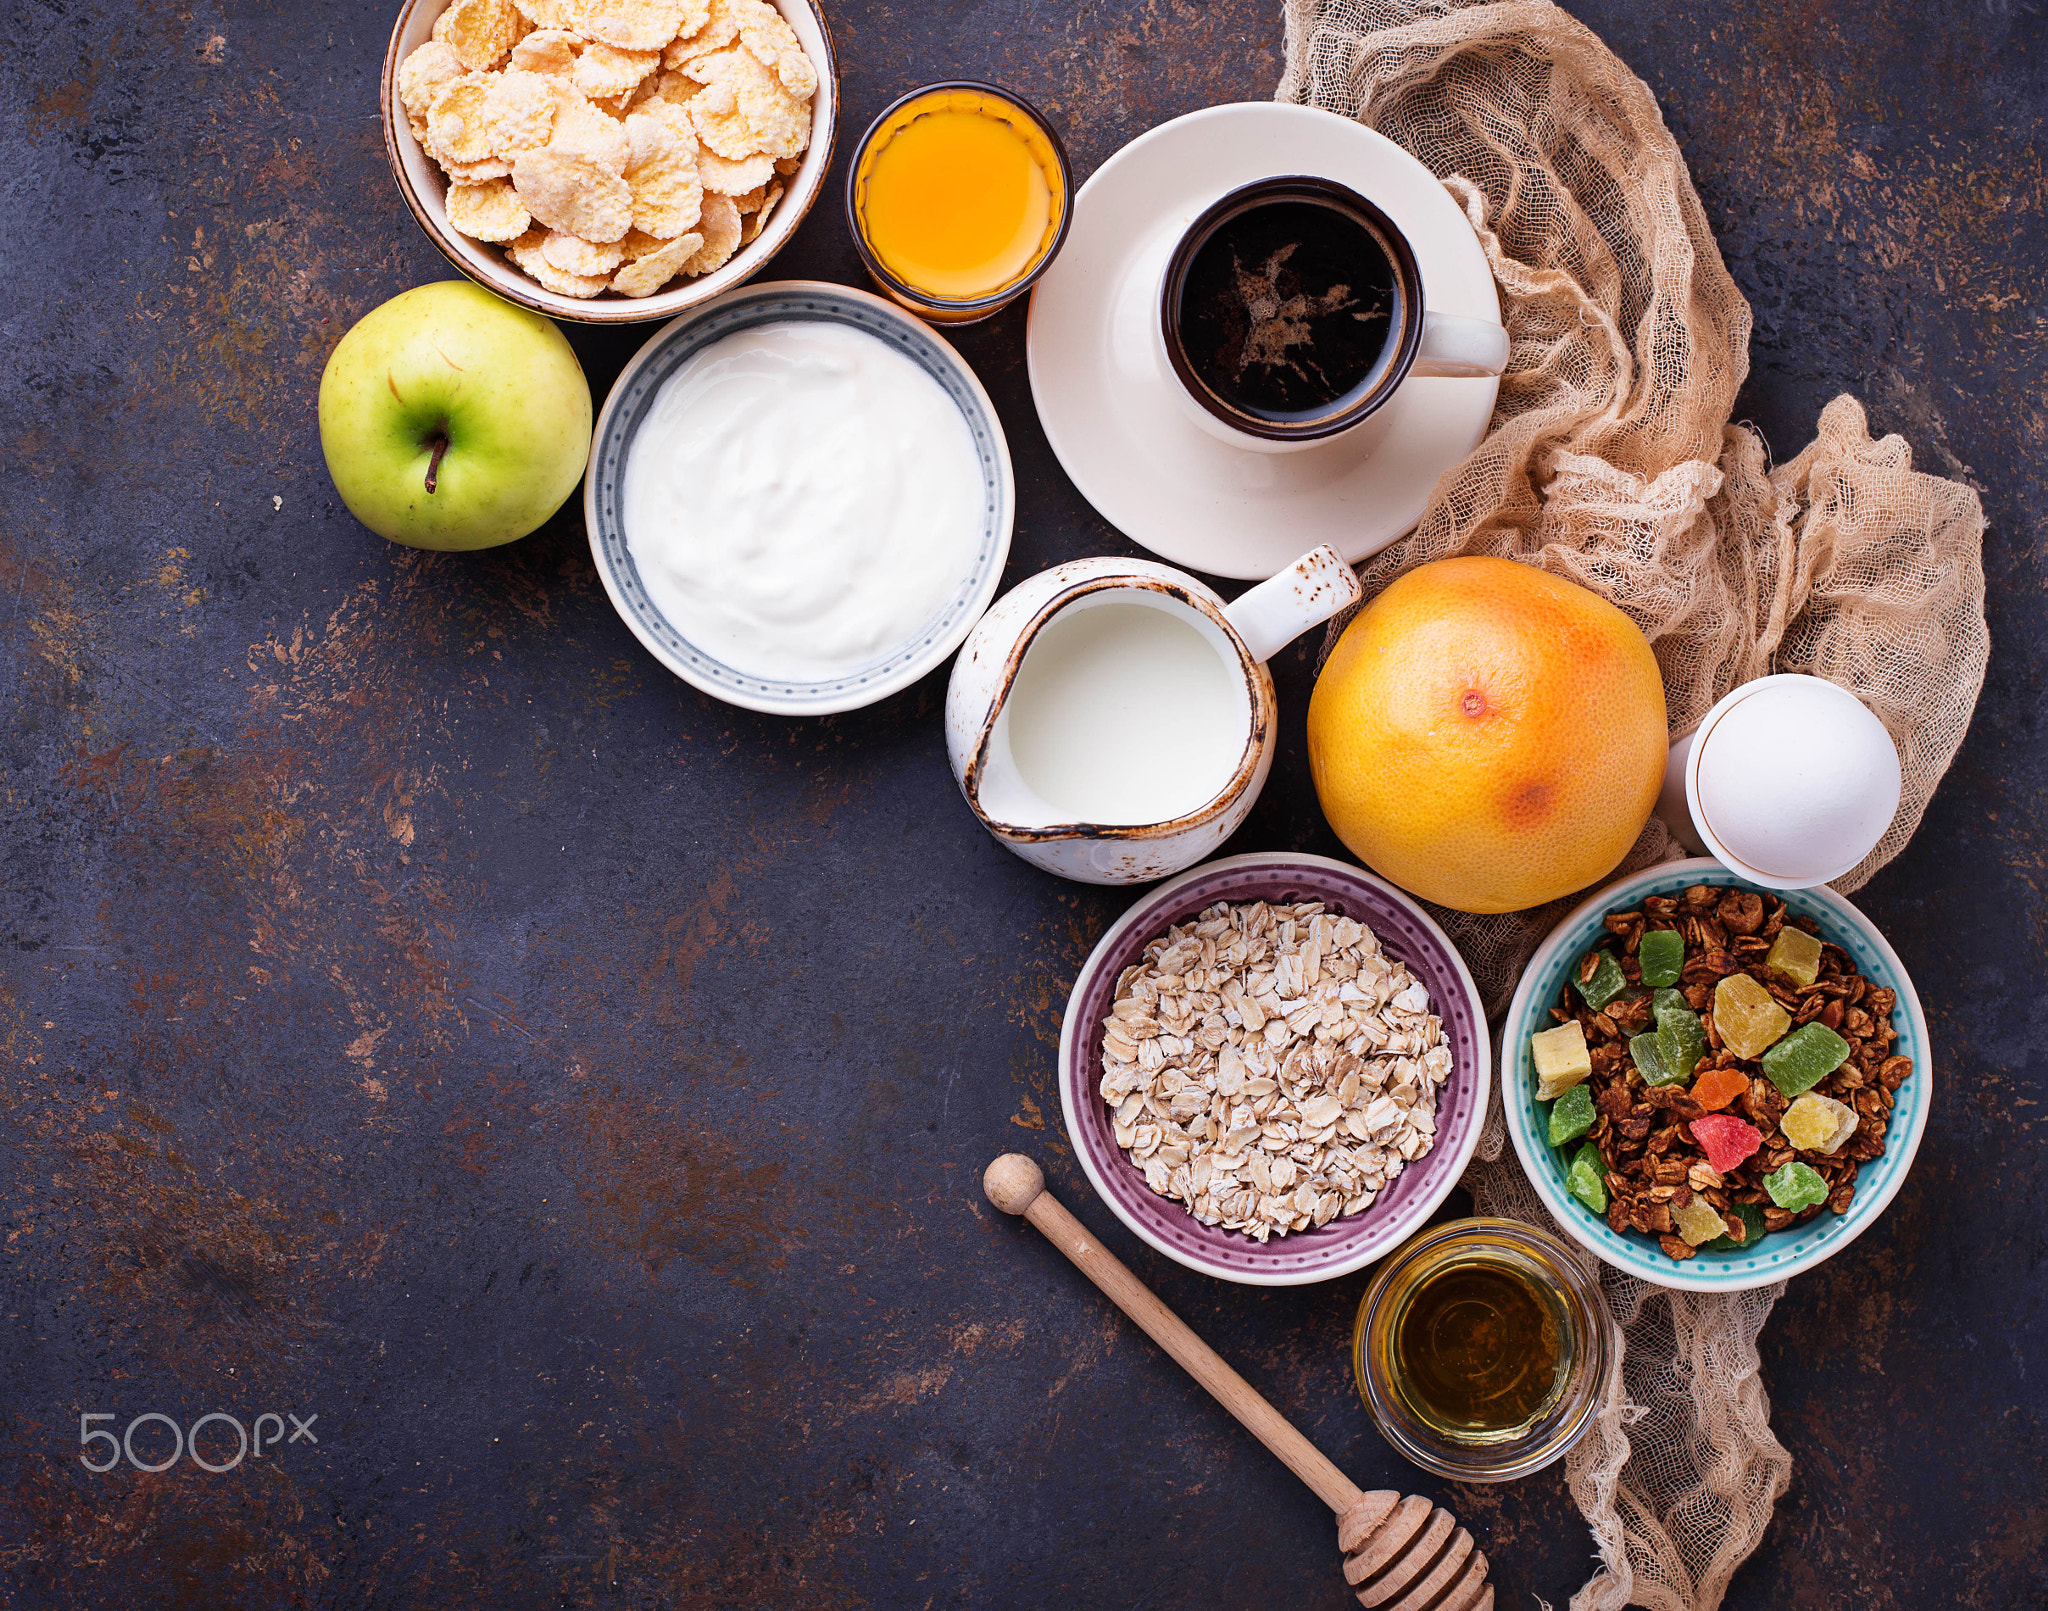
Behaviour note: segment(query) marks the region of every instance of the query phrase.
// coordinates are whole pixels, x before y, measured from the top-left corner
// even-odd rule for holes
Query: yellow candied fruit
[[[1810,933],[1787,924],[1776,936],[1766,957],[1766,967],[1801,989],[1810,986],[1817,980],[1821,956],[1821,942]]]
[[[1575,1019],[1532,1035],[1530,1045],[1535,1068],[1539,1078],[1537,1101],[1552,1101],[1590,1076],[1591,1063],[1581,1024]]]
[[[1725,1234],[1727,1229],[1719,1212],[1702,1198],[1695,1195],[1685,1206],[1674,1211],[1673,1220],[1679,1235],[1689,1244],[1696,1247]]]
[[[1792,1103],[1780,1120],[1780,1128],[1788,1141],[1798,1150],[1833,1155],[1853,1134],[1859,1123],[1858,1115],[1847,1104],[1809,1091]]]
[[[1755,1059],[1782,1038],[1791,1027],[1791,1016],[1754,977],[1742,972],[1722,978],[1715,988],[1713,1013],[1715,1026],[1723,1046],[1743,1059]]]

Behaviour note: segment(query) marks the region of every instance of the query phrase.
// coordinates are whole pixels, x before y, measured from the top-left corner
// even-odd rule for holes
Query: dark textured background
[[[1344,1343],[1363,1279],[1265,1294],[1199,1280],[1143,1251],[1088,1197],[1059,1132],[1052,1055],[1066,985],[1124,897],[1038,875],[975,829],[947,777],[938,722],[943,673],[869,712],[801,724],[736,713],[680,685],[642,653],[604,601],[573,510],[521,545],[474,557],[420,555],[373,538],[338,508],[321,465],[312,407],[323,359],[350,322],[401,288],[449,274],[393,193],[374,115],[387,6],[8,0],[0,52],[0,276],[0,647],[6,672],[0,1041],[6,1064],[0,1571],[16,1606],[1341,1607],[1331,1526],[1315,1502],[1035,1238],[979,1200],[980,1166],[1011,1145],[1036,1151],[1067,1201],[1360,1482],[1441,1494],[1494,1557],[1503,1608],[1568,1597],[1591,1551],[1558,1469],[1508,1488],[1446,1490],[1389,1455],[1348,1384]],[[1969,740],[1910,851],[1861,897],[1915,971],[1941,1053],[1933,1120],[1912,1177],[1880,1226],[1792,1291],[1764,1334],[1764,1371],[1797,1476],[1731,1605],[2023,1607],[2048,1603],[2048,1318],[2043,1312],[2044,767],[2040,740],[2048,452],[2043,20],[2039,4],[1576,4],[1659,95],[1758,322],[1745,412],[1787,456],[1840,389],[1985,496],[1994,662]],[[1082,173],[1165,117],[1272,91],[1281,31],[1270,0],[837,3],[848,128],[915,81],[969,73],[1014,83],[1056,114]],[[1050,459],[1027,396],[1020,308],[958,340],[1001,406],[1020,474],[1013,580],[1065,557],[1127,551]],[[80,1471],[79,1415],[317,1413],[316,1435],[223,1475]],[[1308,651],[1283,664],[1284,741],[1271,786],[1233,847],[1337,850],[1316,813],[1300,740]],[[775,271],[859,281],[836,205],[805,224]],[[575,337],[599,395],[637,338]]]

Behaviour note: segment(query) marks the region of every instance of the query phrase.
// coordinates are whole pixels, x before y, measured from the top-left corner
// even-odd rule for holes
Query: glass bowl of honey
[[[1593,1280],[1564,1242],[1533,1227],[1503,1218],[1472,1218],[1431,1227],[1394,1251],[1378,1269],[1361,1303],[1353,1334],[1353,1364],[1359,1391],[1379,1431],[1398,1451],[1423,1469],[1454,1480],[1489,1482],[1519,1478],[1554,1462],[1588,1429],[1604,1390],[1612,1358],[1607,1318]]]
[[[1071,219],[1071,173],[1064,147],[1042,115],[1025,99],[991,84],[962,81],[925,86],[898,98],[873,122],[856,149],[848,177],[847,204],[852,234],[866,268],[884,294],[933,324],[967,324],[988,317],[1029,289],[1059,253]]]

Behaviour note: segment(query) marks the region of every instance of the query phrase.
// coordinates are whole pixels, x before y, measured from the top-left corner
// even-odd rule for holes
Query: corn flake
[[[474,163],[494,157],[484,107],[494,82],[490,76],[480,73],[469,73],[441,85],[431,96],[427,118],[429,147],[438,160],[448,163]]]
[[[697,147],[688,117],[665,103],[656,103],[659,109],[634,113],[625,123],[632,151],[625,177],[632,191],[632,224],[635,229],[654,237],[666,239],[681,235],[698,224],[704,193],[697,171]]]
[[[697,160],[698,172],[705,190],[731,196],[738,196],[760,188],[773,174],[773,160],[764,153],[755,153],[735,161],[705,148],[699,152]]]
[[[510,69],[548,76],[571,77],[585,43],[579,34],[557,28],[546,28],[530,33],[513,48],[509,63]]]
[[[494,156],[477,162],[463,163],[437,158],[446,176],[452,183],[479,184],[495,178],[507,177],[511,172],[510,163]]]
[[[536,227],[505,247],[506,252],[515,264],[546,288],[563,295],[583,299],[594,297],[604,290],[607,282],[603,276],[583,276],[566,273],[549,261],[543,249],[548,232]]]
[[[560,0],[512,0],[513,4],[525,19],[537,29],[548,30],[562,30],[566,25]]]
[[[608,277],[625,259],[624,247],[617,242],[599,243],[551,230],[542,242],[541,253],[555,267],[565,273],[582,276]]]
[[[510,70],[492,76],[481,114],[493,153],[508,161],[518,152],[548,144],[558,104],[550,77],[521,70]]]
[[[468,70],[482,72],[496,66],[527,31],[527,21],[509,0],[456,0],[436,20],[431,37],[448,45]]]
[[[757,5],[770,10],[761,0],[701,0],[698,24],[695,28],[680,32],[663,50],[663,66],[672,69],[680,68],[687,61],[731,46],[738,40],[746,8]]]
[[[514,241],[528,229],[531,217],[512,185],[502,177],[474,184],[452,184],[447,191],[446,212],[450,226],[469,238],[491,242]]]
[[[708,274],[723,266],[740,246],[741,218],[731,198],[708,193],[704,198],[698,228],[704,240],[701,248],[684,266],[684,272],[694,275]]]
[[[779,12],[764,4],[742,17],[739,39],[757,62],[773,71],[789,95],[807,100],[817,89],[817,74],[795,33]]]
[[[575,63],[571,79],[582,93],[593,100],[630,94],[657,65],[660,53],[654,49],[630,51],[599,41],[588,46]]]
[[[659,50],[676,37],[684,16],[685,0],[561,0],[570,26],[586,37],[631,50]]]
[[[785,91],[779,79],[744,49],[736,47],[691,61],[681,71],[707,87],[688,104],[701,141],[718,154],[736,160],[760,151],[773,157],[794,155],[807,145],[810,121],[808,106]]]
[[[784,186],[778,181],[767,187],[758,208],[743,220],[741,246],[749,244],[760,235],[784,193]]]
[[[521,153],[512,164],[512,178],[521,200],[535,219],[553,229],[599,243],[615,241],[625,234],[632,221],[632,193],[624,180],[587,159],[559,152],[552,146]]]
[[[630,152],[625,129],[562,80],[550,80],[557,104],[548,146],[559,155],[587,161],[614,177],[622,175]]]
[[[625,262],[630,263],[664,249],[670,245],[669,241],[649,235],[637,229],[630,229],[619,243]]]
[[[414,50],[401,65],[397,81],[399,96],[411,122],[417,125],[425,123],[433,94],[443,85],[462,76],[464,69],[452,48],[440,40],[430,40]]]
[[[703,247],[702,237],[692,232],[661,244],[658,249],[637,258],[616,273],[610,283],[611,289],[625,296],[638,298],[653,294],[684,270]]]

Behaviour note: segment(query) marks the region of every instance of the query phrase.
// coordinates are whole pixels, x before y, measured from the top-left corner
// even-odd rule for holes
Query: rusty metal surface
[[[1391,1456],[1348,1386],[1344,1346],[1363,1278],[1263,1294],[1202,1281],[1144,1252],[1089,1197],[1059,1133],[1052,1052],[1066,984],[1123,898],[1034,874],[977,829],[946,775],[936,675],[871,712],[802,724],[745,715],[692,693],[641,653],[603,599],[574,512],[514,548],[472,557],[411,554],[366,534],[336,505],[319,460],[312,401],[324,356],[353,318],[445,267],[403,212],[383,164],[372,97],[389,17],[377,4],[166,5],[10,0],[0,52],[9,231],[0,255],[0,634],[6,677],[0,1052],[4,1052],[5,1476],[0,1491],[0,1576],[8,1606],[1341,1607],[1328,1515],[1042,1244],[979,1200],[980,1166],[1010,1145],[1036,1152],[1066,1202],[1357,1480],[1443,1496],[1494,1558],[1503,1608],[1568,1598],[1591,1552],[1558,1470],[1504,1489],[1446,1489]],[[2042,1201],[2044,474],[2044,45],[2039,5],[1651,7],[1574,5],[1657,90],[1758,321],[1746,411],[1788,455],[1838,389],[1985,494],[1995,658],[1970,740],[1910,852],[1863,897],[1917,975],[1941,1054],[1935,1116],[1910,1181],[1879,1227],[1792,1291],[1764,1334],[1764,1375],[1798,1472],[1762,1550],[1734,1581],[1731,1606],[2024,1607],[2048,1602]],[[1053,113],[1083,174],[1144,128],[1196,106],[1271,93],[1280,20],[1266,0],[957,6],[845,0],[833,12],[852,128],[914,81],[965,74],[1013,83]],[[1068,556],[1127,551],[1062,478],[1032,418],[1018,309],[957,339],[1001,406],[1021,475],[1012,580]],[[227,1473],[80,1469],[79,1418],[213,1413],[318,1418]],[[1300,648],[1279,663],[1283,750],[1237,848],[1336,849],[1316,813],[1300,739],[1310,661]],[[837,210],[822,205],[775,270],[859,282]],[[576,337],[600,390],[635,344],[617,334]],[[135,1436],[145,1464],[171,1446],[152,1422]]]

